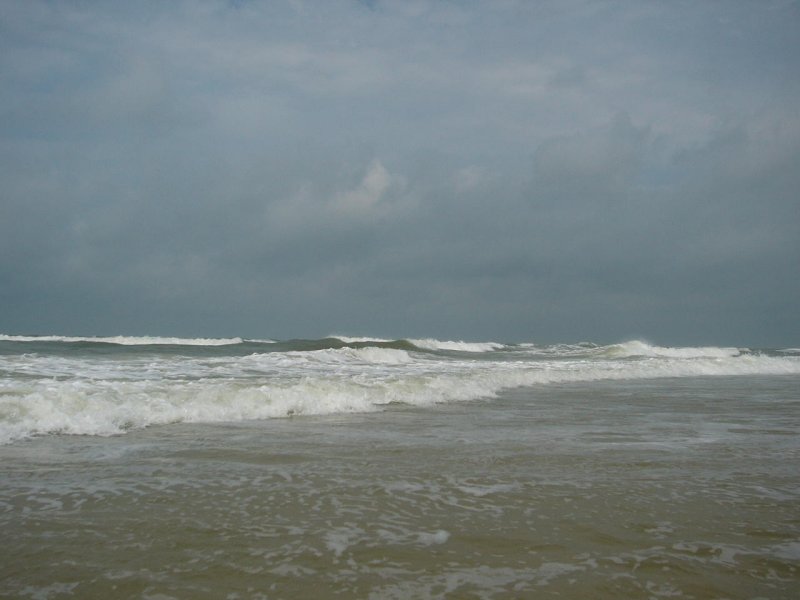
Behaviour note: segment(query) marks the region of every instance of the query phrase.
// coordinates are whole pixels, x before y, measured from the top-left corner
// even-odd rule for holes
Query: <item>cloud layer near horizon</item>
[[[331,333],[516,340],[615,340],[638,335],[663,343],[797,344],[800,337],[800,77],[800,8],[797,2],[660,3],[572,2],[303,2],[52,3],[7,1],[0,8],[0,331],[12,333],[219,335],[310,337]]]

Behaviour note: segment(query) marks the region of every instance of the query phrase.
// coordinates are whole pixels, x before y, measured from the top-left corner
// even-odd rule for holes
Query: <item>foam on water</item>
[[[214,354],[188,349],[181,356],[155,348],[131,354],[120,349],[88,354],[72,353],[0,354],[0,444],[47,433],[114,435],[135,428],[167,423],[238,421],[292,416],[374,411],[392,403],[419,406],[496,397],[503,389],[559,383],[670,377],[800,374],[800,356],[757,354],[733,348],[664,348],[636,341],[602,347],[585,344],[547,347],[507,346],[498,354],[499,343],[458,345],[460,351],[477,355],[455,355],[373,346],[258,352],[243,356],[222,351]],[[438,348],[463,342],[430,342]]]
[[[654,346],[642,341],[634,340],[601,348],[602,353],[608,356],[620,358],[637,356],[650,357],[685,358],[725,358],[738,356],[743,351],[737,348],[711,347],[687,347],[679,348]]]
[[[12,443],[1,447],[0,510],[4,535],[2,597],[251,597],[260,590],[271,597],[304,598],[319,595],[359,598],[578,598],[701,597],[795,598],[800,543],[797,475],[800,356],[766,350],[735,355],[607,355],[599,345],[512,345],[483,353],[420,350],[400,342],[343,345],[335,340],[296,340],[269,345],[248,344],[217,348],[0,342],[0,422]],[[285,420],[288,415],[375,411],[371,414]],[[82,433],[84,437],[49,436],[27,442],[12,441],[49,432]],[[161,423],[182,423],[110,438],[101,437]],[[490,396],[516,384],[531,386],[490,401]],[[266,419],[222,427],[204,422]],[[410,408],[436,402],[451,403],[478,398],[472,403]],[[755,377],[690,377],[746,373]]]
[[[466,352],[486,352],[503,348],[506,345],[495,342],[472,342],[439,340],[431,338],[420,339],[392,340],[382,338],[366,337],[351,337],[336,334],[329,337],[335,339],[347,344],[377,343],[383,344],[407,342],[420,349],[437,351],[438,350]]]
[[[178,422],[223,422],[284,417],[300,414],[322,414],[375,411],[379,393],[365,394],[356,382],[328,381],[319,379],[292,383],[243,386],[235,382],[170,382],[161,384],[149,382],[56,382],[12,389],[6,386],[0,387],[0,444],[38,434],[51,433],[95,435],[116,435],[134,428]]]
[[[348,344],[359,343],[368,343],[372,342],[383,343],[387,343],[393,341],[388,339],[369,337],[354,337],[334,334],[327,337],[337,339],[344,343]]]
[[[486,352],[503,348],[504,344],[493,342],[474,342],[452,341],[442,341],[434,339],[409,339],[408,341],[416,347],[429,350],[444,350],[464,352],[474,352],[472,353]]]
[[[241,337],[230,338],[188,338],[145,336],[119,336],[97,337],[63,336],[29,336],[0,334],[0,341],[21,342],[63,342],[67,343],[84,342],[90,342],[123,345],[178,345],[201,346],[215,346],[239,344],[243,342]]]
[[[412,358],[406,350],[375,347],[351,348],[347,347],[335,349],[326,349],[304,352],[289,352],[285,354],[300,360],[304,359],[329,364],[334,363],[343,364],[362,363],[385,364],[404,364],[412,362]]]

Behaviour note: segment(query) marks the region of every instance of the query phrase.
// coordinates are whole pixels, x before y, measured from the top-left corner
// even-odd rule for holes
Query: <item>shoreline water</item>
[[[533,386],[502,392],[498,397],[422,407],[394,403],[381,412],[220,423],[177,423],[130,431],[122,436],[45,436],[0,447],[3,469],[0,501],[3,537],[1,596],[26,598],[292,598],[324,596],[350,598],[653,598],[794,598],[800,577],[800,481],[795,466],[800,458],[800,399],[795,375],[592,381]]]

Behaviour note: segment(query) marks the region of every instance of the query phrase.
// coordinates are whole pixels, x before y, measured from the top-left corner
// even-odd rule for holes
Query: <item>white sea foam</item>
[[[25,342],[63,342],[67,343],[80,342],[91,342],[124,345],[178,345],[201,346],[214,346],[238,344],[242,343],[243,339],[239,337],[231,338],[180,338],[172,337],[128,336],[91,337],[69,336],[28,336],[0,334],[0,341]]]
[[[327,364],[360,364],[364,363],[381,364],[403,364],[412,362],[412,358],[406,350],[375,347],[353,348],[346,348],[325,349],[310,351],[295,351],[283,353],[285,356],[308,362],[317,362]],[[266,359],[273,359],[273,355],[266,355]]]
[[[463,483],[459,485],[457,482],[456,487],[463,493],[479,497],[482,497],[499,493],[506,493],[518,490],[520,485],[515,483],[509,484],[479,485]]]
[[[800,561],[800,542],[793,541],[773,546],[771,549],[771,553],[777,557],[797,562]]]
[[[649,357],[682,358],[725,358],[738,356],[743,351],[739,348],[713,347],[683,347],[679,348],[654,346],[642,341],[634,340],[601,348],[603,354],[619,358],[636,356]]]
[[[359,361],[370,363],[383,364],[406,364],[412,362],[412,358],[407,351],[398,349],[368,347],[367,348],[351,349],[344,349],[348,358],[352,357]]]
[[[409,339],[408,341],[416,347],[428,350],[445,350],[465,352],[486,352],[503,348],[504,344],[493,342],[477,342],[449,341],[442,341],[434,339]]]
[[[511,349],[524,351],[529,354],[535,356],[566,357],[584,356],[596,353],[599,347],[595,344],[584,342],[573,344],[564,344],[538,345],[531,343],[521,343],[510,347]]]
[[[304,414],[324,414],[371,411],[377,408],[356,382],[329,381],[317,379],[304,382],[243,386],[234,382],[179,382],[175,383],[133,382],[52,382],[14,390],[0,388],[0,443],[44,433],[82,434],[107,436],[123,433],[129,429],[176,422],[218,422],[273,418]]]
[[[355,343],[368,343],[372,342],[379,343],[387,343],[393,341],[381,338],[367,337],[356,337],[344,336],[336,334],[328,336],[328,337],[339,340],[343,342],[348,344]]]
[[[800,375],[800,357],[794,355],[774,356],[738,352],[734,349],[670,349],[627,343],[622,352],[599,348],[588,356],[533,356],[524,351],[492,354],[492,358],[457,357],[379,347],[325,349],[310,351],[264,352],[241,356],[194,355],[176,356],[156,349],[131,355],[113,351],[97,355],[0,354],[0,444],[45,433],[111,435],[146,426],[169,423],[237,421],[303,415],[374,411],[394,402],[416,406],[493,397],[506,388],[557,383],[671,377],[734,375]]]
[[[450,532],[441,529],[433,532],[420,532],[417,536],[418,543],[425,546],[445,544],[450,538]]]

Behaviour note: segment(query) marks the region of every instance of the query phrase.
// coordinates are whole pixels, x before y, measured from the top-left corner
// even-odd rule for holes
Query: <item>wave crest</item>
[[[406,364],[412,362],[412,358],[406,350],[399,349],[367,346],[356,348],[346,347],[334,349],[324,349],[307,352],[289,353],[290,354],[301,355],[305,358],[328,364],[333,363],[343,363],[392,364]]]
[[[240,337],[228,338],[185,338],[150,336],[108,336],[104,337],[62,336],[49,335],[35,336],[13,335],[0,334],[0,341],[19,342],[53,342],[76,343],[100,343],[120,345],[179,345],[202,346],[215,346],[241,344],[244,340]]]
[[[680,358],[640,361],[618,361],[611,357],[594,362],[583,360],[533,362],[418,359],[403,350],[380,348],[343,348],[308,352],[256,354],[238,358],[241,373],[221,373],[210,377],[207,368],[200,370],[200,376],[170,376],[168,372],[151,379],[94,378],[90,372],[84,378],[56,379],[44,376],[0,382],[0,444],[47,433],[112,435],[147,426],[181,422],[229,422],[294,416],[376,411],[393,402],[422,407],[444,402],[467,401],[494,397],[503,390],[515,387],[591,381],[755,374],[800,375],[800,360],[795,357],[772,357],[750,354],[726,358],[706,357],[689,360]]]
[[[664,347],[651,345],[643,341],[633,340],[607,346],[601,348],[601,355],[612,358],[644,357],[689,359],[696,358],[728,358],[740,356],[744,350],[738,348],[728,347]]]
[[[505,344],[494,342],[474,342],[452,341],[443,341],[430,338],[425,339],[408,339],[407,341],[418,348],[426,350],[440,350],[466,352],[478,353],[498,350],[505,347]]]

